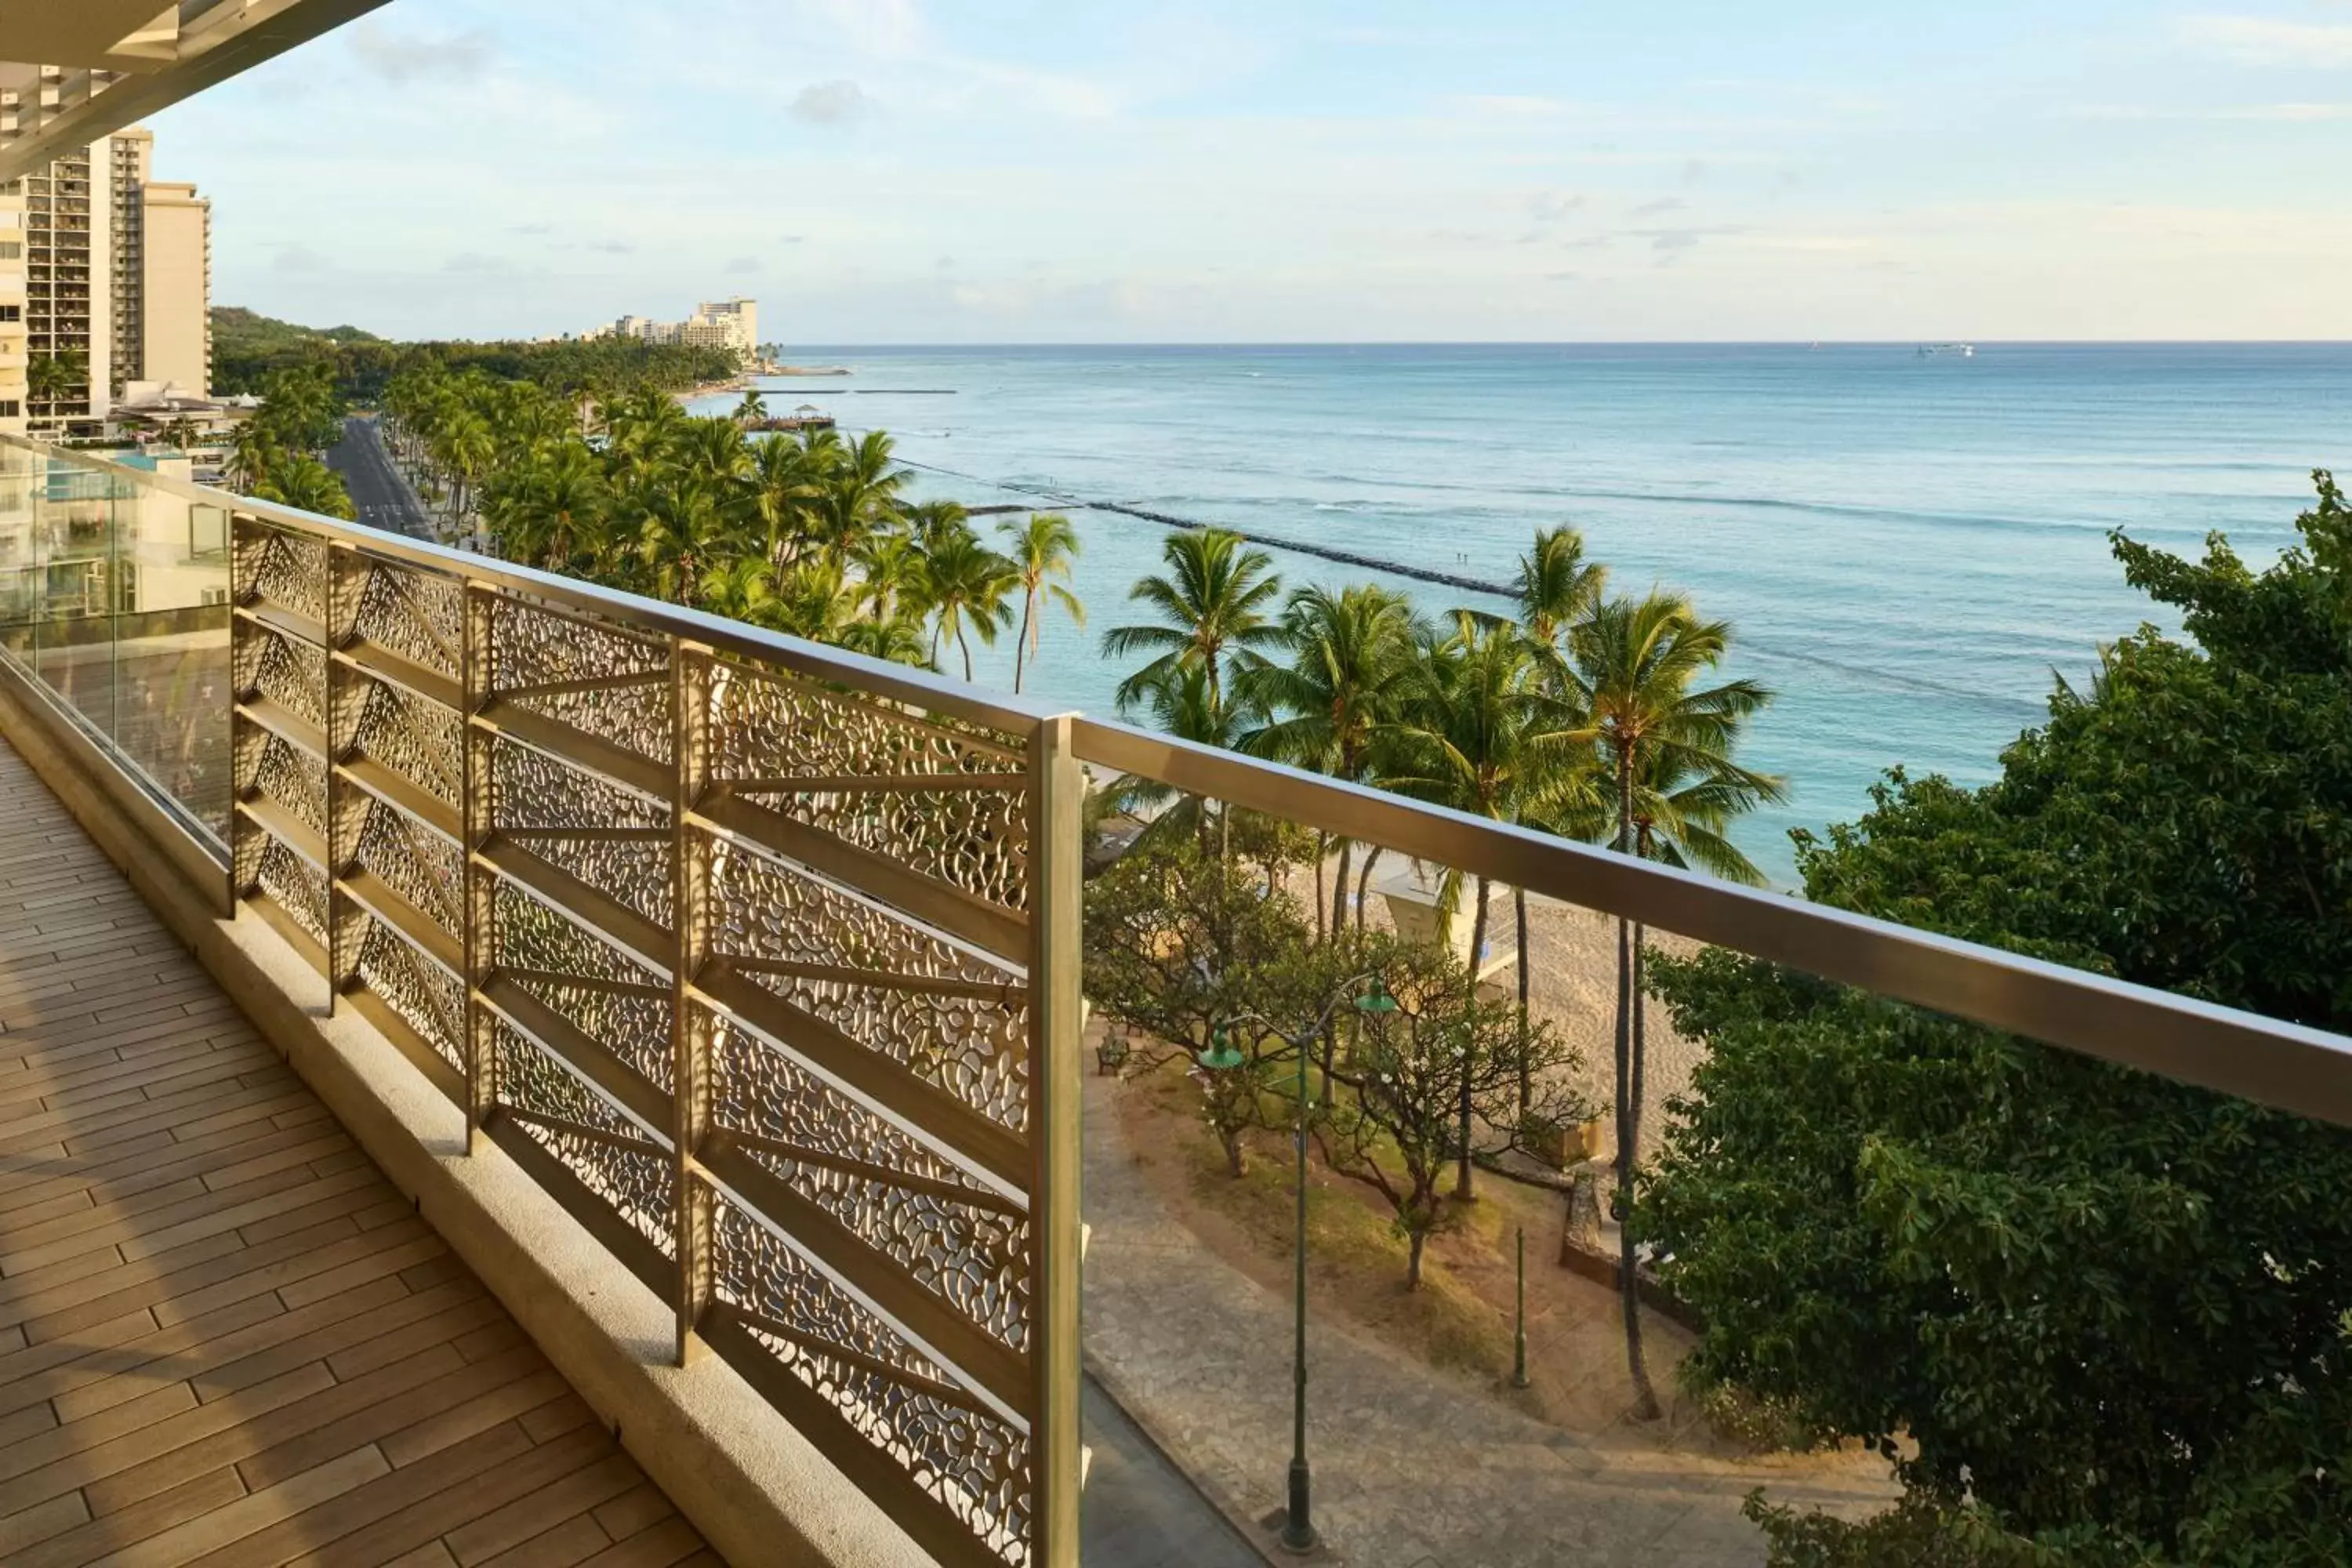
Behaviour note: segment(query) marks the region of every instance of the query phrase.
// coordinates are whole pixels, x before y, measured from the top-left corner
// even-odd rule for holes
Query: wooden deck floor
[[[632,1565],[719,1562],[487,1293],[164,930],[17,756],[0,742],[0,1561],[12,1568],[162,1568],[176,1564]]]

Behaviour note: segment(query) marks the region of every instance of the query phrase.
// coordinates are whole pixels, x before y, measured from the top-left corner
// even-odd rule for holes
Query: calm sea
[[[2161,616],[2125,584],[2106,545],[2111,528],[2182,552],[2218,529],[2260,563],[2289,542],[2315,466],[2352,470],[2352,345],[1990,345],[1970,357],[1920,357],[1909,345],[800,349],[797,363],[848,365],[850,377],[769,382],[771,405],[817,405],[852,431],[887,427],[922,473],[921,492],[981,504],[1057,504],[1077,522],[1088,631],[1050,619],[1032,691],[1104,712],[1120,672],[1100,658],[1095,634],[1123,620],[1128,586],[1158,561],[1164,526],[1084,503],[1118,503],[1480,580],[1504,579],[1537,527],[1572,521],[1624,590],[1665,584],[1737,626],[1736,668],[1780,693],[1747,743],[1744,759],[1790,779],[1790,803],[1745,825],[1738,839],[1777,881],[1794,879],[1787,829],[1853,818],[1888,764],[1979,782],[1997,772],[2000,749],[2042,716],[2054,669],[2081,676],[2099,645]],[[1431,610],[1490,601],[1461,590],[1278,550],[1286,581],[1391,581]],[[982,679],[1011,684],[1010,639],[977,659]]]

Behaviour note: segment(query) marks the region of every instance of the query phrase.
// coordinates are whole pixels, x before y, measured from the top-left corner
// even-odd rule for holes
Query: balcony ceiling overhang
[[[90,143],[383,5],[387,0],[0,0],[0,180],[16,178],[76,147]]]

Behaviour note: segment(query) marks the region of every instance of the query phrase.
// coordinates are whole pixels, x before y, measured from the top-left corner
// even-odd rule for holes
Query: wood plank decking
[[[719,1561],[487,1293],[169,934],[16,753],[0,742],[0,1561],[14,1568],[319,1563],[339,1568],[586,1564],[637,1568]]]

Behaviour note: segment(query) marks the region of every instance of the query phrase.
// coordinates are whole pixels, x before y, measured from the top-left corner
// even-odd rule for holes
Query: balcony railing
[[[1076,1127],[1076,828],[1083,784],[1066,717],[571,583],[10,442],[37,491],[100,491],[117,510],[115,581],[142,555],[207,576],[226,603],[186,630],[135,625],[110,613],[104,563],[61,588],[46,559],[21,573],[9,649],[127,763],[177,801],[237,908],[267,921],[439,1089],[677,1313],[678,1354],[715,1350],[941,1563],[1075,1563],[1078,1469]],[[197,507],[230,518],[226,555],[202,560]],[[161,666],[179,668],[178,701],[154,701]]]
[[[1906,1002],[2340,1124],[2352,1125],[2352,1040],[1698,876],[1033,703],[584,584],[6,439],[0,454],[39,510],[99,494],[115,508],[116,567],[139,560],[140,605],[29,563],[0,597],[1,647],[182,825],[194,874],[215,878],[226,906],[268,922],[431,1082],[653,1290],[675,1304],[678,1354],[712,1349],[942,1563],[1074,1563],[1079,1483],[1077,1163],[1082,763],[1127,774],[1661,931],[1753,954]]]

